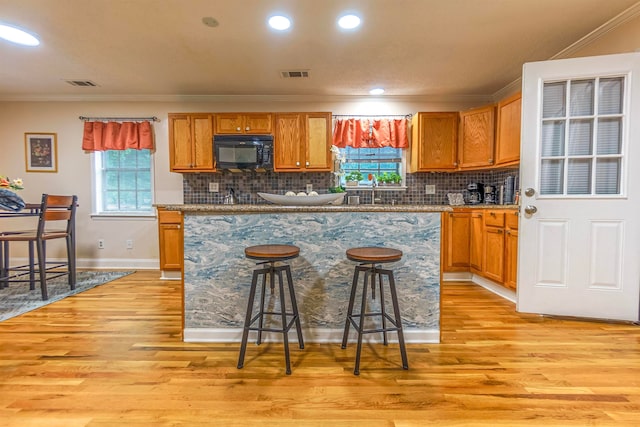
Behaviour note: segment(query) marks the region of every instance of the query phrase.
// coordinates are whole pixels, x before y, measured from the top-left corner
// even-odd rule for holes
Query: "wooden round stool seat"
[[[293,245],[279,244],[268,244],[266,245],[258,245],[245,248],[245,254],[248,258],[260,260],[275,261],[288,260],[297,257],[300,251],[299,247]]]
[[[399,261],[402,257],[403,253],[399,250],[391,248],[377,247],[359,247],[355,248],[351,248],[346,251],[347,258],[353,261],[369,263],[377,263],[394,262]]]

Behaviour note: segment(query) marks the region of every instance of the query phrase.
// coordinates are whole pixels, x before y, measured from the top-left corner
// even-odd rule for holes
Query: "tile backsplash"
[[[240,173],[223,172],[210,174],[183,174],[183,192],[185,204],[222,204],[230,189],[234,190],[239,204],[265,204],[269,203],[258,196],[257,192],[284,194],[288,191],[300,192],[305,190],[307,184],[313,184],[313,190],[321,194],[327,193],[329,187],[333,185],[333,174],[328,172],[304,173],[246,172]],[[419,173],[407,174],[406,190],[400,191],[376,189],[375,196],[380,199],[379,203],[385,204],[432,205],[448,204],[447,193],[461,193],[467,198],[467,183],[476,182],[498,186],[503,184],[507,176],[518,176],[518,168],[501,170],[442,173]],[[359,195],[361,204],[371,203],[371,190],[359,189],[361,190],[349,190],[349,195]],[[425,185],[435,185],[436,190],[435,194],[429,195],[425,194]],[[215,193],[209,192],[209,183],[219,183],[219,192]]]

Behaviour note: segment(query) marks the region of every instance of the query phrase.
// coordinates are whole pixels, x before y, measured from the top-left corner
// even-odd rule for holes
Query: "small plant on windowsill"
[[[345,175],[345,181],[347,186],[358,186],[359,180],[360,182],[363,178],[363,177],[362,173],[358,171],[351,171]]]
[[[392,185],[396,186],[400,186],[402,179],[401,175],[398,174],[394,172],[393,172],[389,174],[388,180],[387,182]]]
[[[378,175],[377,174],[376,180],[378,184],[378,185],[385,186],[389,184],[390,182],[390,175],[386,172],[383,173]]]

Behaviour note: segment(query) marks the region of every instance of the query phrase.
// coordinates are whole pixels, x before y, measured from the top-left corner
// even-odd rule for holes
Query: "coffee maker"
[[[467,187],[467,191],[469,192],[468,203],[473,205],[474,204],[479,204],[483,202],[484,186],[482,183],[469,183]]]
[[[491,185],[485,185],[484,188],[484,203],[487,204],[496,204],[497,200],[497,196],[496,187]]]

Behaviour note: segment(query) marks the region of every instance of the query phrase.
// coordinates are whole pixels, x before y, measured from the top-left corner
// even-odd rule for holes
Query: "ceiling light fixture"
[[[360,18],[357,16],[353,14],[348,14],[339,18],[338,23],[339,26],[344,29],[353,29],[359,26],[361,22]]]
[[[290,19],[284,16],[280,15],[276,15],[269,18],[268,22],[271,28],[276,29],[274,30],[282,31],[290,28],[291,24],[291,23]]]
[[[25,31],[15,27],[4,24],[0,24],[0,38],[18,44],[26,46],[37,46],[41,43],[35,36]]]
[[[386,91],[382,88],[374,88],[369,91],[369,93],[372,95],[381,95]]]

